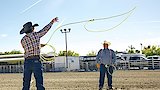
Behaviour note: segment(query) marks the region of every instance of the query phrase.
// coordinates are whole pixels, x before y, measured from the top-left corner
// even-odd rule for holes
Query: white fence
[[[125,61],[121,61],[117,62],[117,68],[120,69],[160,69],[160,60],[157,60],[154,59],[145,61],[139,60],[135,60]]]
[[[150,60],[148,62],[148,68],[151,69],[160,69],[160,60],[154,59]]]

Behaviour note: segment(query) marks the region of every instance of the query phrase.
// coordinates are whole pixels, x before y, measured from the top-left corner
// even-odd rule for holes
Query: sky
[[[16,50],[24,51],[20,43],[21,38],[26,34],[19,35],[19,33],[23,26],[26,22],[30,21],[34,24],[35,22],[39,24],[35,31],[39,31],[46,25],[55,17],[59,17],[59,22],[54,24],[48,33],[41,39],[41,43],[45,43],[47,42],[58,25],[63,25],[69,23],[80,21],[88,20],[98,18],[103,18],[110,17],[116,15],[122,14],[136,7],[136,8],[128,18],[121,24],[117,27],[105,32],[88,32],[84,27],[85,23],[76,24],[72,25],[68,25],[57,30],[54,34],[49,43],[51,45],[56,49],[56,54],[60,51],[65,50],[65,35],[60,32],[61,29],[66,29],[71,28],[70,33],[67,33],[68,50],[75,51],[81,55],[85,55],[92,51],[98,52],[99,49],[103,48],[102,44],[104,40],[111,42],[110,48],[116,51],[125,51],[130,48],[127,47],[131,45],[140,51],[141,47],[140,43],[142,43],[142,47],[150,45],[155,45],[160,46],[159,42],[160,38],[159,34],[160,32],[160,4],[159,6],[160,0],[0,0],[0,21],[1,19],[0,28],[1,28],[0,33],[0,42],[1,40],[0,48],[0,52]],[[95,21],[92,23],[88,23],[86,27],[89,29],[94,30],[108,29],[113,27],[118,24],[126,18],[128,14],[114,18],[99,21]],[[47,52],[52,51],[51,47],[45,47],[41,52]]]

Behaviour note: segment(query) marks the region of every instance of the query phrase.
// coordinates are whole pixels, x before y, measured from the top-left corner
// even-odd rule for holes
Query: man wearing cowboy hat
[[[25,52],[24,53],[24,57],[25,59],[24,64],[23,81],[23,86],[22,90],[29,90],[30,86],[31,77],[32,75],[32,71],[34,74],[34,78],[35,76],[37,90],[45,90],[44,86],[43,85],[43,80],[42,69],[42,65],[40,61],[40,47],[41,49],[40,41],[41,37],[43,37],[49,30],[52,27],[53,23],[54,23],[58,21],[58,20],[57,16],[56,18],[52,19],[50,23],[44,27],[44,28],[37,32],[34,32],[34,27],[39,25],[37,24],[32,25],[32,22],[28,22],[23,25],[23,29],[20,31],[20,35],[21,34],[25,33],[26,34],[21,40],[22,47],[23,47]]]
[[[111,49],[108,48],[108,46],[112,43],[105,41],[104,41],[103,45],[104,49],[100,49],[96,57],[97,63],[98,64],[100,64],[97,66],[101,66],[96,68],[100,68],[100,72],[99,85],[99,90],[102,90],[104,84],[105,76],[105,72],[107,74],[108,84],[109,90],[110,90],[114,89],[112,87],[112,80],[113,66],[112,66],[115,62],[116,61],[116,57],[115,52]]]

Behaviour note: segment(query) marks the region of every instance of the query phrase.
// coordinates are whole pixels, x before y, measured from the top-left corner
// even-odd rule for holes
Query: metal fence
[[[150,69],[148,70],[160,69],[160,60],[158,59],[151,59],[149,60],[127,60],[129,61],[123,60],[119,60],[121,61],[116,62],[116,68],[118,69],[122,69],[126,70],[127,68],[127,70],[134,69]],[[65,64],[63,63],[56,63],[56,64],[53,62],[46,62],[44,63],[43,64],[43,71],[46,72],[64,71],[66,71]],[[23,71],[23,65],[17,64],[18,65],[14,65],[4,64],[5,65],[0,65],[0,73],[22,73]],[[80,69],[84,69],[86,71],[94,71],[99,70],[96,67],[96,61],[92,60],[93,61],[84,61],[86,62],[80,61]]]
[[[23,72],[23,65],[0,65],[0,73],[19,73]]]
[[[117,62],[117,69],[160,69],[160,60],[154,59],[145,61],[141,60],[135,60],[125,61],[121,61]]]
[[[0,65],[0,73],[22,73],[24,69],[24,65]],[[54,63],[44,63],[43,66],[43,71],[46,72],[51,72],[55,70],[54,65]]]

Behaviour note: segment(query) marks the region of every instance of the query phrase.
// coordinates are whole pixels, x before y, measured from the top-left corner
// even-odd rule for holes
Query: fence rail
[[[116,65],[117,69],[128,69],[126,70],[135,69],[160,69],[160,60],[154,59],[146,61],[141,60],[137,60],[123,61],[124,60],[118,61]],[[23,71],[23,65],[19,65],[21,64],[17,65],[0,65],[0,73],[22,73]],[[63,68],[65,65],[60,64],[48,63],[43,63],[43,71],[46,72],[59,71],[61,71],[59,70],[64,71],[66,70],[60,70],[65,68]],[[61,68],[56,68],[54,67],[58,65],[58,66],[62,66],[63,67]],[[88,65],[84,67],[87,68],[85,67],[90,68],[89,64],[85,64]],[[92,66],[94,66],[94,63],[95,65],[96,67],[96,63],[95,63],[94,62]]]
[[[121,61],[117,62],[117,68],[120,69],[131,69],[137,67],[139,69],[145,69],[143,68],[152,69],[160,69],[160,60],[154,59],[146,61],[140,60],[135,60],[125,61]]]

